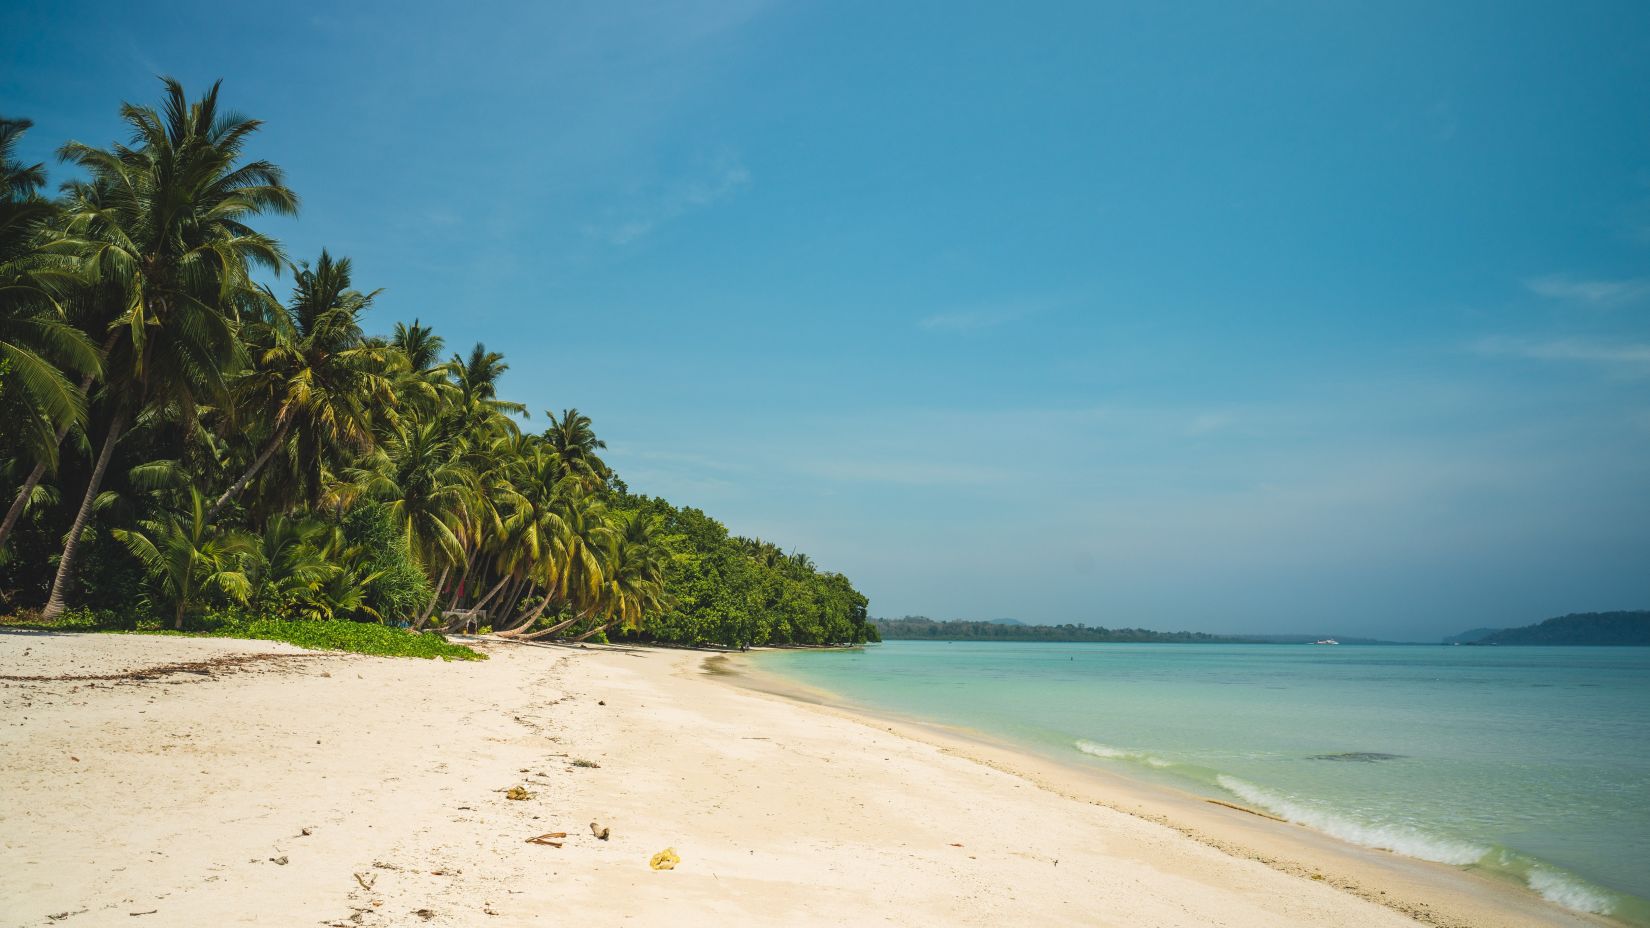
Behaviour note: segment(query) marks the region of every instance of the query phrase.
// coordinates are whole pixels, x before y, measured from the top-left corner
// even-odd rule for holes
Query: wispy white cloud
[[[1650,343],[1577,338],[1533,339],[1502,336],[1492,336],[1475,342],[1472,348],[1482,354],[1545,361],[1570,362],[1606,365],[1650,372]]]
[[[1650,278],[1604,279],[1581,278],[1564,274],[1556,274],[1529,279],[1524,282],[1526,288],[1537,295],[1551,299],[1597,305],[1615,305],[1634,301],[1650,295]]]
[[[752,182],[752,176],[748,168],[736,158],[723,157],[704,176],[670,186],[651,203],[632,210],[629,215],[612,223],[589,225],[584,230],[587,235],[618,246],[628,245],[648,235],[661,226],[691,212],[707,208],[732,195]]]
[[[1033,316],[1047,308],[1047,302],[1035,300],[1023,300],[959,307],[927,316],[918,321],[919,327],[931,331],[958,333],[967,333],[995,328]]]

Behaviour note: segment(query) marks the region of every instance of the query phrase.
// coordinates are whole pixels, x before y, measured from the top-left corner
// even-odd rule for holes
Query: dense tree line
[[[1028,625],[1017,623],[960,620],[938,621],[918,615],[899,618],[881,618],[873,620],[883,640],[907,639],[1078,642],[1125,642],[1224,643],[1251,642],[1256,639],[1219,636],[1198,632],[1162,632],[1133,628],[1112,629],[1078,624],[1048,625]]]
[[[1492,631],[1464,643],[1478,645],[1621,646],[1650,646],[1650,611],[1619,611],[1615,612],[1571,614],[1546,620],[1534,625]]]
[[[506,360],[482,345],[450,355],[442,337],[415,320],[376,337],[362,327],[381,292],[356,286],[350,260],[327,253],[296,263],[256,225],[263,216],[296,214],[300,202],[278,166],[246,155],[260,124],[221,108],[216,84],[196,101],[168,79],[161,107],[122,106],[130,140],[103,148],[69,141],[58,154],[77,174],[50,197],[44,165],[18,164],[15,149],[29,122],[0,119],[0,484],[10,488],[0,529],[0,593],[8,610],[37,608],[48,622],[74,607],[182,627],[220,617],[375,621],[420,628],[474,621],[517,638],[630,636],[652,640],[726,644],[858,642],[875,633],[865,620],[865,600],[842,578],[764,542],[735,538],[703,513],[632,495],[604,461],[590,417],[566,408],[533,432],[528,407],[498,395]],[[285,298],[258,280],[260,273],[293,281]]]

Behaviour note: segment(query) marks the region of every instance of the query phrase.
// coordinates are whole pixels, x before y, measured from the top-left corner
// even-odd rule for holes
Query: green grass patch
[[[343,621],[286,621],[265,619],[225,625],[206,634],[211,637],[281,641],[311,650],[334,650],[382,656],[433,658],[452,660],[484,660],[486,655],[465,646],[451,643],[435,632],[420,633],[378,624]]]

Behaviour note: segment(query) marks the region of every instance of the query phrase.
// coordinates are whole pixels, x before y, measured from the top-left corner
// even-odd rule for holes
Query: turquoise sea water
[[[836,694],[848,703],[971,728],[1041,753],[1250,805],[1352,842],[1517,879],[1556,903],[1650,926],[1650,648],[1428,647],[891,642],[857,651],[764,653],[760,667]]]

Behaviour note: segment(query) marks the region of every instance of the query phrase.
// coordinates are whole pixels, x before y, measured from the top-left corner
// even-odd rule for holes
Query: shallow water
[[[855,651],[765,652],[760,666],[869,707],[972,728],[1038,751],[1259,808],[1358,844],[1500,874],[1567,906],[1650,926],[1650,648],[1545,648],[892,642]]]

